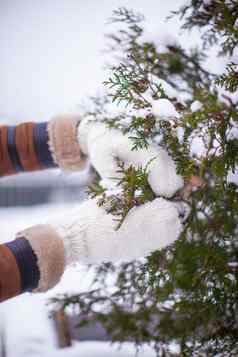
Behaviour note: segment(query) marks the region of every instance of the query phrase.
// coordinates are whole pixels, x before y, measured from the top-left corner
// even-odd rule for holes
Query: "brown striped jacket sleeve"
[[[29,122],[14,126],[0,125],[0,176],[7,176],[22,172],[35,171],[57,166],[52,156],[49,146],[49,140],[47,126],[48,128],[48,123],[35,123]]]
[[[0,246],[0,302],[15,296],[19,294],[21,290],[21,284],[20,273],[15,257],[9,248],[3,244],[1,245]]]
[[[76,171],[85,167],[86,161],[79,144],[77,136],[77,127],[79,120],[78,116],[70,115],[62,115],[51,119],[49,122],[36,123],[30,122],[20,124],[16,126],[12,126],[0,125],[0,176],[12,175],[21,172],[26,172],[58,167],[64,170],[71,171]]]

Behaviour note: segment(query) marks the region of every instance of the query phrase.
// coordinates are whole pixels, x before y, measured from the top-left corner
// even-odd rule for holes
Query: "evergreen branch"
[[[113,73],[105,84],[112,90],[111,97],[95,100],[95,109],[89,114],[126,134],[131,138],[134,151],[145,147],[159,138],[159,144],[165,148],[175,161],[178,173],[185,177],[186,187],[170,200],[181,202],[181,198],[190,207],[179,239],[172,245],[155,252],[142,260],[117,265],[105,264],[98,266],[95,280],[96,288],[85,293],[62,297],[55,301],[65,308],[69,306],[77,307],[83,319],[82,325],[95,321],[100,321],[113,341],[125,342],[129,339],[139,346],[144,343],[150,343],[158,355],[170,356],[169,345],[174,340],[180,349],[178,354],[185,357],[207,355],[237,356],[238,352],[237,334],[238,296],[238,247],[237,243],[238,217],[237,183],[230,181],[230,174],[236,172],[238,164],[238,141],[235,130],[238,125],[237,103],[232,102],[230,94],[237,89],[237,65],[231,62],[216,83],[227,90],[225,101],[221,100],[214,85],[214,75],[203,68],[204,51],[186,51],[179,46],[167,46],[165,53],[158,53],[154,43],[137,43],[143,30],[140,19],[130,11],[121,9],[114,13],[113,22],[120,22],[125,28],[111,36],[116,51],[122,51],[120,65],[113,68]],[[205,46],[216,42],[220,47],[220,52],[231,53],[237,44],[237,31],[234,26],[238,8],[235,0],[226,1],[212,0],[206,4],[201,0],[191,2],[176,13],[185,20],[183,28],[190,29],[197,27],[204,29],[203,41]],[[124,163],[118,160],[118,173],[121,178],[116,180],[121,194],[109,194],[99,183],[89,188],[91,197],[96,197],[99,203],[117,219],[117,230],[122,225],[130,209],[156,198],[148,183],[149,163],[145,168],[125,167]],[[170,99],[181,113],[177,120],[162,120],[152,113],[151,102],[160,98]],[[156,84],[156,78],[162,79],[187,96],[184,102],[168,96],[162,86]],[[131,110],[125,114],[113,115],[105,109],[110,98],[119,103],[125,103]],[[198,139],[203,152],[192,152],[193,144]],[[199,107],[192,109],[193,102],[199,102]],[[115,282],[112,289],[112,275]],[[182,137],[177,136],[180,129]]]
[[[227,91],[234,92],[238,89],[238,65],[232,62],[233,63],[228,64],[226,68],[227,73],[222,74],[216,81],[216,84],[220,85],[220,86],[225,88]]]

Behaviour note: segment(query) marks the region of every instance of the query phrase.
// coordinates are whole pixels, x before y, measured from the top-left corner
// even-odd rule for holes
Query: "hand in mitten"
[[[183,179],[176,172],[175,164],[172,159],[165,150],[156,146],[150,145],[148,149],[132,151],[132,143],[128,136],[123,134],[118,130],[107,128],[105,124],[92,122],[88,123],[86,119],[82,120],[77,131],[77,123],[81,121],[79,116],[70,114],[57,116],[53,118],[48,122],[42,123],[24,123],[14,127],[0,126],[0,135],[2,139],[0,143],[1,169],[0,176],[9,175],[19,172],[23,172],[58,167],[64,170],[73,171],[83,169],[85,162],[85,155],[89,156],[90,162],[102,178],[110,178],[118,176],[116,158],[120,159],[127,165],[141,166],[145,167],[149,163],[149,182],[155,194],[167,197],[171,197],[177,190],[183,186]]]
[[[89,263],[114,262],[120,260],[132,260],[147,255],[153,251],[164,247],[172,243],[178,236],[181,230],[181,225],[177,208],[173,203],[161,198],[158,198],[153,201],[130,210],[119,230],[115,229],[117,224],[115,221],[115,217],[105,211],[103,207],[98,206],[96,199],[87,200],[80,204],[78,208],[66,217],[60,218],[56,221],[49,223],[50,231],[55,232],[55,236],[54,240],[50,239],[43,241],[36,240],[34,237],[37,228],[34,227],[20,233],[20,235],[26,237],[32,246],[37,256],[41,273],[40,289],[46,290],[50,287],[52,282],[56,283],[55,279],[49,278],[48,272],[53,266],[59,278],[64,268],[63,266],[76,262]],[[54,266],[53,261],[56,261],[58,252],[61,257]],[[64,254],[62,256],[62,242]],[[60,260],[62,264],[61,269],[59,264]],[[50,259],[47,261],[47,255]]]
[[[108,128],[105,124],[92,121],[88,121],[84,118],[79,125],[78,130],[78,139],[81,149],[84,154],[89,156],[91,163],[101,177],[109,179],[118,177],[118,168],[116,158],[122,160],[126,166],[132,165],[136,167],[140,166],[145,167],[148,163],[148,180],[151,187],[155,194],[160,196],[169,197],[173,196],[177,190],[183,187],[183,178],[177,174],[175,164],[173,160],[163,148],[151,144],[147,149],[132,150],[132,142],[128,135],[124,135],[119,130]]]
[[[134,259],[148,254],[154,250],[164,247],[173,242],[178,238],[181,228],[178,207],[162,198],[158,198],[153,201],[131,209],[120,228],[116,231],[116,223],[113,216],[97,205],[96,199],[83,202],[73,214],[52,223],[34,226],[19,233],[17,239],[4,245],[0,246],[0,261],[2,268],[0,272],[0,301],[28,290],[46,291],[58,283],[67,265],[77,261],[91,263]],[[78,129],[78,142],[76,136],[76,122],[74,118],[68,121],[67,117],[54,118],[49,124],[48,131],[50,149],[56,163],[62,168],[73,170],[80,168],[84,161],[82,153],[89,156],[92,164],[103,178],[110,178],[117,175],[116,157],[124,161],[126,165],[145,166],[151,161],[149,169],[149,182],[156,195],[172,196],[183,184],[182,178],[177,175],[174,163],[165,151],[152,146],[147,150],[131,151],[131,143],[129,138],[116,130],[110,130],[103,124],[89,124],[82,122]]]
[[[162,198],[158,198],[153,201],[130,210],[119,230],[115,230],[117,224],[112,215],[107,213],[103,207],[99,207],[95,199],[83,201],[74,212],[47,224],[36,225],[18,233],[17,239],[0,246],[0,261],[1,265],[0,274],[0,302],[26,291],[34,290],[41,292],[46,291],[58,283],[67,265],[75,262],[88,263],[112,262],[120,260],[131,260],[147,255],[153,251],[164,247],[174,242],[179,236],[181,229],[178,208],[175,204]]]
[[[123,260],[132,260],[149,254],[154,250],[162,248],[172,243],[178,236],[181,226],[177,206],[170,202],[162,198],[158,198],[145,204],[131,209],[122,224],[120,229],[116,230],[117,223],[114,216],[106,212],[104,208],[98,206],[96,199],[90,199],[82,203],[68,218],[59,220],[51,224],[63,240],[65,247],[67,263],[77,262],[94,263]]]

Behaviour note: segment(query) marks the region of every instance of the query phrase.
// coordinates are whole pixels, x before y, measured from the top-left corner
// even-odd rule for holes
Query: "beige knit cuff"
[[[23,236],[28,240],[33,250],[37,257],[38,266],[40,273],[40,280],[37,288],[34,292],[44,292],[53,287],[58,283],[64,271],[66,263],[64,246],[62,240],[57,233],[50,225],[46,224],[45,225],[36,225],[18,233],[18,235]]]
[[[72,171],[76,171],[82,169],[85,165],[85,155],[83,154],[77,139],[77,124],[79,121],[79,117],[75,115],[62,115],[54,118],[50,120],[48,127],[49,142],[49,146],[54,160],[59,167],[64,170]]]

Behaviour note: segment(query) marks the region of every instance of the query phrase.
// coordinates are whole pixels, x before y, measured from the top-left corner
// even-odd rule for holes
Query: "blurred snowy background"
[[[172,10],[176,10],[185,0],[99,0],[50,0],[0,0],[0,44],[1,48],[0,67],[0,123],[16,123],[29,120],[38,121],[46,121],[54,115],[65,112],[77,112],[81,101],[89,95],[99,90],[105,77],[104,65],[108,57],[103,51],[106,45],[104,34],[110,32],[110,27],[105,25],[113,10],[121,6],[126,6],[143,13],[147,20],[148,32],[159,38],[166,33],[170,36],[177,36],[180,42],[189,47],[199,43],[199,33],[180,33],[178,21],[174,19],[165,24],[165,18]],[[56,341],[52,325],[48,320],[46,302],[49,297],[59,292],[74,292],[88,289],[91,281],[91,273],[86,273],[83,266],[68,269],[59,285],[47,294],[34,296],[27,294],[0,305],[0,343],[5,352],[0,353],[0,357],[51,356],[111,356],[132,356],[136,353],[132,345],[127,344],[119,351],[107,343],[89,342],[77,343],[72,349],[56,351]],[[0,180],[0,214],[1,242],[11,240],[17,231],[30,225],[44,222],[51,217],[68,211],[85,196],[84,192],[87,181],[87,173],[67,175],[55,170],[50,172],[26,174]],[[154,356],[150,349],[146,348],[138,356]],[[212,60],[213,70],[219,70],[219,66]]]

